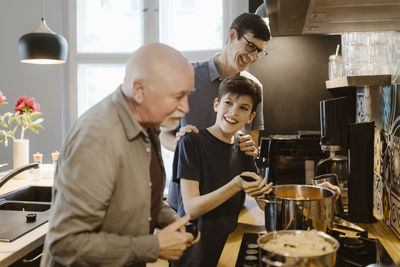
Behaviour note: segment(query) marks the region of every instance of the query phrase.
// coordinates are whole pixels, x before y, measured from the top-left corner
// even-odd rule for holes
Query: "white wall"
[[[44,121],[43,125],[45,129],[40,131],[39,136],[30,131],[26,133],[26,138],[30,138],[30,154],[40,152],[44,154],[43,163],[51,163],[51,152],[60,148],[62,141],[62,127],[64,119],[63,102],[64,89],[63,84],[65,65],[44,65],[24,64],[19,62],[17,51],[17,43],[19,38],[24,34],[32,31],[38,26],[41,18],[41,0],[0,0],[0,89],[7,98],[8,105],[0,106],[0,113],[13,110],[17,98],[23,96],[30,96],[34,97],[36,101],[40,103],[40,108],[43,115]],[[44,9],[45,19],[50,28],[57,33],[62,33],[61,0],[46,0]],[[12,143],[6,148],[2,142],[0,145],[0,163],[9,163],[8,167],[12,167]]]

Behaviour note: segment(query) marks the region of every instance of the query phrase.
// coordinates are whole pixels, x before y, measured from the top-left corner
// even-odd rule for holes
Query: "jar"
[[[339,55],[332,55],[330,56],[329,57],[329,80],[330,80],[342,77],[343,75],[343,61],[341,56]]]
[[[41,179],[43,174],[42,173],[42,162],[43,154],[42,154],[38,152],[35,154],[33,154],[33,160],[34,162],[39,164],[38,168],[33,169],[33,180],[39,180]]]

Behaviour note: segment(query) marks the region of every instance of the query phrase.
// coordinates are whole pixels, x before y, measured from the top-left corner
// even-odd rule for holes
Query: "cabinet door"
[[[23,257],[14,263],[9,266],[11,267],[38,267],[40,266],[41,256],[43,249],[43,245],[40,246]]]

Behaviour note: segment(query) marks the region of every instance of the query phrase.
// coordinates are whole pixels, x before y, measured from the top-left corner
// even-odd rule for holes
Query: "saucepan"
[[[314,229],[325,232],[332,230],[333,226],[333,219],[336,195],[334,191],[321,187],[306,185],[278,185],[272,187],[272,192],[267,196],[255,198],[258,204],[265,214],[265,226],[267,231],[286,230],[301,230]]]
[[[335,266],[336,260],[336,254],[339,247],[339,244],[337,240],[327,234],[320,231],[313,230],[309,231],[301,230],[283,230],[279,231],[275,231],[259,237],[257,241],[258,246],[266,252],[262,258],[262,266],[269,267],[279,267],[283,266],[300,267],[331,267]]]

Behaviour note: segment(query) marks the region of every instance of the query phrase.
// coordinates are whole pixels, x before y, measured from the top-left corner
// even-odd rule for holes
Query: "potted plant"
[[[43,128],[41,124],[44,119],[39,117],[43,113],[39,112],[40,108],[39,103],[36,103],[33,97],[24,96],[18,99],[14,108],[15,113],[9,112],[0,115],[0,143],[3,142],[7,147],[10,139],[13,141],[13,159],[14,169],[20,167],[29,163],[29,139],[25,139],[24,136],[26,130],[30,130],[38,134],[39,132],[39,128]],[[0,90],[0,105],[7,104],[6,98]],[[19,131],[19,139],[17,136]]]

